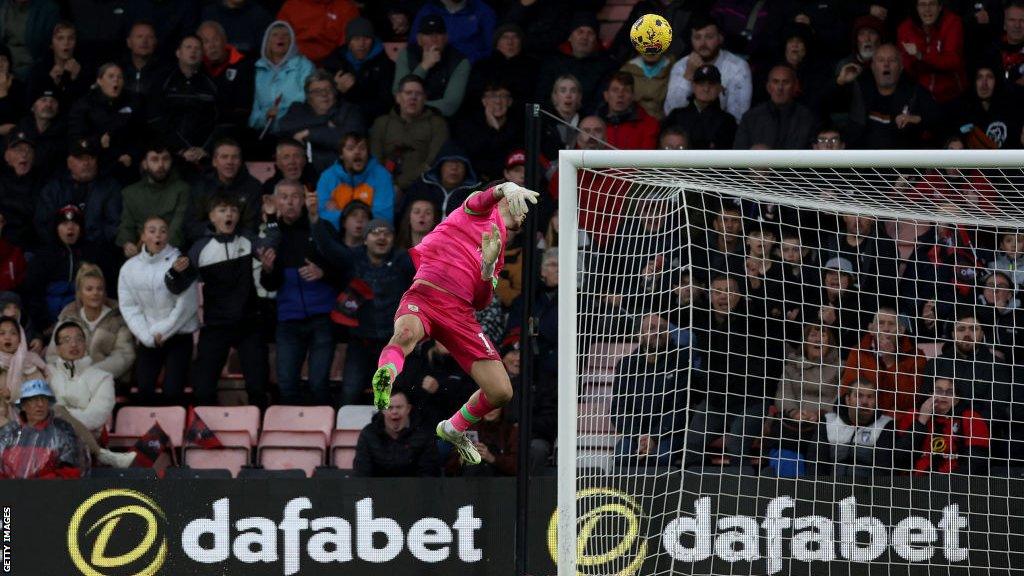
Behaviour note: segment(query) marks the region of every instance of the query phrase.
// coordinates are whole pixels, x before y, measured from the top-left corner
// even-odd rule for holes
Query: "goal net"
[[[1024,573],[1024,309],[1018,299],[1024,267],[1024,151],[812,151],[638,152],[562,152],[559,164],[560,286],[558,511],[550,526],[549,543],[561,575],[750,574],[961,574]]]

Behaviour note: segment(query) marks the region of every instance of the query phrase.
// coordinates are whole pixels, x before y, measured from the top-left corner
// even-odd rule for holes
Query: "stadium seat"
[[[275,166],[273,162],[246,162],[246,166],[247,170],[251,175],[262,183],[265,182],[273,176],[275,172]]]
[[[318,467],[313,474],[313,478],[326,479],[346,479],[352,477],[352,472],[348,470],[326,467]]]
[[[224,447],[220,448],[203,448],[187,444],[184,449],[183,461],[185,465],[200,469],[228,469],[234,477],[242,467],[252,464],[252,448],[257,445],[260,417],[259,407],[251,406],[198,406],[195,411],[215,434]]]
[[[205,479],[231,479],[234,475],[231,470],[220,468],[207,468],[203,469],[186,466],[180,467],[170,467],[165,470],[165,479],[182,479],[186,480]]]
[[[334,410],[328,406],[270,406],[264,416],[263,429],[258,446],[258,463],[269,470],[298,469],[305,471],[307,477],[312,475],[315,467],[325,465],[330,438],[334,423]]]
[[[304,479],[309,476],[304,470],[298,469],[285,469],[275,470],[260,468],[245,467],[239,472],[238,479]]]
[[[109,435],[109,448],[131,448],[139,438],[148,432],[155,423],[159,423],[164,432],[169,438],[174,448],[180,448],[183,444],[186,416],[186,410],[180,406],[156,407],[138,407],[128,406],[120,409],[116,414],[114,432]]]
[[[613,468],[614,452],[618,436],[613,434],[602,434],[600,435],[580,435],[577,440],[577,468],[597,468],[609,474]]]
[[[614,432],[614,427],[611,420],[610,414],[611,402],[609,397],[593,399],[591,402],[578,403],[577,422],[578,433],[583,434],[605,434]]]
[[[335,429],[332,434],[330,450],[331,456],[331,463],[334,467],[347,470],[352,468],[355,455],[355,449],[358,438],[363,428],[368,425],[377,411],[373,405],[347,405],[340,408],[337,415]]]

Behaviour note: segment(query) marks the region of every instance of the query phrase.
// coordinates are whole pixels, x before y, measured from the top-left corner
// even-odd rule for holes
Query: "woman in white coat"
[[[145,405],[161,404],[168,405],[181,404],[188,375],[193,347],[193,334],[198,328],[198,292],[194,282],[182,290],[172,291],[173,282],[178,282],[189,263],[178,250],[168,244],[168,225],[161,217],[150,217],[144,224],[140,243],[143,249],[122,266],[119,277],[118,296],[121,313],[138,342],[135,376],[140,395],[139,402]],[[156,386],[160,371],[164,370],[162,398],[156,396]]]

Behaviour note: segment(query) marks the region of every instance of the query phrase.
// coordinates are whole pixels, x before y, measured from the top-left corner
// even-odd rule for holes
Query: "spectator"
[[[757,144],[767,145],[772,149],[804,149],[808,147],[817,129],[817,121],[812,111],[802,104],[794,100],[798,85],[795,71],[787,65],[777,65],[770,70],[766,87],[770,100],[756,106],[745,113],[738,127],[733,147],[737,149],[748,149]]]
[[[698,246],[694,256],[696,267],[703,273],[714,275],[718,273],[738,273],[745,271],[744,256],[744,239],[742,213],[739,205],[725,200],[720,205],[709,209],[711,220],[706,240]],[[710,285],[709,279],[705,279],[701,284]]]
[[[17,291],[25,280],[27,266],[24,251],[19,247],[11,243],[3,234],[3,230],[6,226],[6,217],[0,211],[0,292]]]
[[[104,62],[116,60],[124,50],[124,44],[131,22],[125,9],[128,0],[120,0],[112,2],[108,0],[71,0],[65,3],[65,11],[70,21],[75,23],[81,54],[88,54],[94,62]]]
[[[448,142],[442,147],[432,168],[421,177],[420,181],[409,188],[406,202],[422,199],[430,200],[439,211],[442,221],[451,213],[460,208],[465,200],[481,183],[464,151],[456,143]]]
[[[87,92],[92,81],[88,64],[84,65],[75,55],[77,39],[75,25],[66,21],[61,21],[54,26],[48,52],[33,64],[28,81],[29,94],[37,94],[44,91],[53,91],[63,110],[69,110],[72,103]]]
[[[398,225],[396,245],[399,249],[408,250],[422,241],[424,237],[432,231],[440,221],[439,215],[434,203],[428,200],[422,199],[409,202],[400,219]]]
[[[356,18],[349,22],[345,32],[346,42],[345,46],[337,48],[324,62],[323,66],[333,74],[333,83],[344,99],[358,106],[364,118],[369,121],[388,113],[393,99],[392,84],[395,77],[395,64],[388,56],[380,39],[376,36],[372,23],[364,18]]]
[[[1005,86],[1001,68],[995,63],[982,63],[975,68],[973,78],[973,88],[965,92],[958,109],[959,117],[957,122],[960,132],[967,135],[972,148],[1001,148],[1015,146],[1014,136],[1021,133],[1021,116],[1015,106],[1015,101]]]
[[[197,36],[187,35],[182,38],[176,50],[177,66],[170,71],[159,92],[153,100],[154,108],[150,116],[175,155],[194,165],[207,156],[218,121],[217,112],[218,94],[216,85],[201,67],[203,55],[202,41]]]
[[[505,408],[496,408],[483,416],[476,428],[477,439],[473,442],[481,456],[481,464],[473,466],[465,466],[460,464],[457,454],[451,454],[449,461],[449,469],[454,467],[459,475],[466,477],[503,477],[515,476],[518,463],[518,427]]]
[[[350,249],[357,249],[365,245],[365,238],[367,225],[373,217],[370,206],[358,200],[353,200],[342,210],[339,222],[341,242]]]
[[[10,48],[0,42],[0,135],[7,136],[14,127],[16,122],[23,116],[27,99],[25,83],[14,75],[12,71],[12,60]]]
[[[656,149],[659,123],[634,101],[634,80],[632,75],[620,71],[613,74],[603,94],[604,103],[598,107],[597,114],[605,121],[608,144],[617,149]]]
[[[11,242],[15,245],[30,250],[36,246],[38,241],[37,234],[32,225],[35,208],[42,183],[40,173],[33,169],[34,153],[34,144],[24,132],[12,132],[7,136],[4,157],[4,164],[0,168],[0,188],[3,192],[0,196],[0,210],[8,223],[4,231]]]
[[[803,342],[798,351],[788,353],[783,369],[783,374],[775,400],[775,407],[780,415],[790,419],[810,423],[820,422],[833,407],[839,393],[838,386],[840,378],[841,359],[833,331],[816,323],[806,323],[803,330]]]
[[[1015,288],[1020,289],[1024,283],[1024,233],[1006,232],[999,235],[999,248],[995,253],[991,268],[1004,273],[1012,280]]]
[[[277,380],[280,391],[280,402],[284,404],[301,404],[299,384],[304,361],[308,354],[308,381],[315,404],[331,404],[328,386],[330,367],[334,351],[329,313],[334,307],[337,295],[341,287],[341,278],[326,262],[312,240],[310,220],[303,210],[305,189],[298,181],[282,180],[276,185],[274,195],[276,219],[279,235],[276,245],[265,248],[259,254],[261,262],[260,283],[265,290],[277,292],[277,324],[275,340],[277,344]]]
[[[405,392],[396,390],[392,393],[389,408],[375,415],[372,421],[363,429],[358,438],[353,470],[357,477],[430,477],[440,475],[440,464],[435,437],[419,425],[420,418],[411,416],[412,409]]]
[[[821,271],[821,283],[820,296],[811,300],[805,304],[802,316],[809,321],[816,322],[829,327],[837,333],[837,343],[840,348],[842,357],[846,357],[847,353],[857,347],[863,327],[870,322],[872,313],[876,308],[871,305],[871,293],[865,293],[858,284],[858,277],[850,260],[840,255],[827,259]]]
[[[11,50],[11,70],[22,81],[26,81],[33,64],[43,59],[47,51],[53,30],[59,18],[59,6],[52,0],[34,0],[30,1],[12,0],[4,0],[0,5],[0,42]]]
[[[49,371],[45,363],[36,353],[29,350],[25,333],[17,318],[7,315],[6,306],[3,310],[4,315],[0,317],[0,375],[4,379],[0,389],[0,425],[18,417],[12,404],[16,406],[21,393],[23,383],[33,379],[49,379]]]
[[[277,20],[267,28],[262,45],[261,56],[255,64],[255,86],[254,101],[248,123],[250,127],[266,131],[276,125],[277,119],[283,117],[294,103],[305,101],[304,87],[306,78],[314,72],[314,66],[306,57],[300,54],[295,42],[295,33],[287,22]]]
[[[510,152],[505,158],[502,174],[505,180],[516,183],[521,186],[525,186],[526,156],[525,150],[517,149]]]
[[[692,52],[674,64],[671,70],[668,90],[664,106],[665,113],[670,114],[673,109],[687,105],[693,91],[692,80],[695,72],[706,65],[714,65],[720,73],[721,82],[724,88],[721,95],[721,106],[739,122],[750,106],[752,91],[751,71],[746,61],[729,51],[722,48],[724,38],[718,25],[715,21],[707,19],[694,19],[691,35]]]
[[[595,110],[599,104],[606,77],[619,66],[608,56],[601,46],[598,36],[599,24],[593,13],[583,12],[575,12],[570,19],[568,41],[560,45],[557,52],[552,56],[546,54],[538,78],[535,97],[538,102],[544,101],[554,88],[555,81],[560,76],[570,74],[579,81],[582,98],[582,111],[589,112]]]
[[[796,75],[794,98],[814,112],[816,116],[821,116],[825,108],[827,99],[831,92],[829,62],[825,61],[821,39],[817,37],[809,24],[795,23],[786,26],[780,61],[793,69]]]
[[[0,429],[0,478],[13,479],[29,479],[80,478],[88,473],[89,465],[88,456],[79,442],[71,425],[59,418],[53,416],[52,405],[56,400],[51,389],[43,380],[36,379],[25,382],[21,390],[23,397],[18,404],[18,416]]]
[[[99,164],[102,172],[108,173],[114,169],[116,163],[127,169],[135,163],[133,156],[138,148],[140,127],[143,115],[137,98],[123,91],[125,82],[122,70],[117,64],[107,63],[98,68],[96,84],[87,95],[78,100],[72,107],[69,116],[68,136],[72,141],[87,140],[100,151]]]
[[[815,150],[842,150],[846,149],[846,144],[843,140],[840,131],[833,127],[827,125],[819,129],[814,141],[812,141],[811,148]]]
[[[905,431],[898,441],[898,449],[911,452],[914,475],[930,473],[958,473],[985,477],[989,468],[990,431],[987,419],[972,407],[969,401],[958,397],[956,390],[956,381],[951,374],[942,374],[935,377],[932,394],[921,395],[915,411],[899,419],[900,429]]]
[[[393,92],[400,92],[402,80],[410,74],[422,78],[427,106],[434,108],[443,116],[447,118],[454,116],[462,104],[471,68],[469,60],[448,42],[447,30],[444,19],[437,15],[431,15],[422,19],[419,29],[415,36],[417,42],[409,44],[397,57]]]
[[[397,105],[388,115],[377,118],[370,131],[370,149],[373,157],[378,159],[391,172],[397,188],[405,190],[433,165],[439,151],[449,136],[447,124],[435,110],[425,107],[426,88],[422,77],[410,75],[400,79],[395,97]]]
[[[834,69],[835,86],[841,90],[848,91],[866,68],[870,68],[875,52],[880,45],[885,34],[885,23],[872,15],[864,15],[857,18],[853,24],[853,52],[838,62]],[[846,95],[847,100],[850,95]]]
[[[667,94],[670,73],[674,60],[666,53],[661,54],[642,54],[632,58],[623,65],[620,71],[627,73],[633,77],[637,103],[653,118],[660,121],[665,115],[664,104]]]
[[[203,22],[213,21],[219,24],[226,40],[224,40],[240,52],[246,54],[253,54],[258,53],[261,43],[260,31],[265,30],[273,20],[272,16],[260,3],[249,0],[215,0],[204,7],[201,15]]]
[[[177,0],[173,2],[166,2],[162,0],[132,0],[126,7],[131,22],[147,21],[153,24],[157,42],[156,46],[160,59],[169,60],[174,56],[174,51],[183,37],[193,34],[200,23],[200,0]]]
[[[502,22],[514,23],[524,29],[524,49],[526,53],[535,58],[539,59],[548,57],[554,51],[558,49],[558,45],[565,41],[567,33],[571,31],[568,27],[566,21],[566,4],[562,3],[536,2],[531,3],[515,2],[506,2],[506,7],[502,12]],[[546,90],[546,86],[541,88]]]
[[[319,175],[307,162],[304,146],[293,139],[280,139],[276,145],[274,156],[274,174],[262,184],[262,193],[266,204],[267,198],[273,195],[275,185],[283,179],[299,181],[308,190],[315,189]]]
[[[295,42],[304,56],[318,65],[334,50],[345,43],[345,33],[348,23],[359,16],[359,9],[356,3],[351,0],[286,0],[277,15],[279,21],[286,21],[296,32]]]
[[[31,317],[28,313],[23,313],[24,308],[22,303],[22,299],[17,293],[11,292],[0,293],[0,316],[8,316],[17,320],[27,336],[28,346],[28,350],[38,355],[43,355],[45,344],[42,339],[41,335],[34,325]]]
[[[340,298],[331,317],[337,323],[349,327],[352,338],[348,345],[343,372],[342,404],[356,404],[375,369],[374,362],[391,338],[393,331],[393,320],[403,293],[411,286],[415,268],[407,252],[394,249],[394,227],[388,221],[378,218],[371,220],[366,227],[363,245],[353,250],[337,240],[337,233],[329,221],[319,219],[316,199],[312,197],[306,205],[313,228],[312,235],[318,249],[333,265],[342,270],[351,278],[344,299]]]
[[[875,384],[878,391],[878,405],[886,414],[894,416],[898,422],[903,415],[914,413],[914,396],[918,391],[927,359],[910,337],[904,334],[905,328],[900,322],[895,309],[888,305],[879,308],[864,334],[858,349],[852,351],[846,360],[842,375],[842,385],[847,386],[859,379],[864,379]]]
[[[1024,3],[1019,0],[1012,0],[1006,3],[1004,11],[1004,33],[998,44],[998,49],[1003,71],[1007,80],[1016,86],[1024,86]]]
[[[64,307],[59,316],[58,322],[71,319],[78,321],[85,331],[88,342],[87,354],[94,368],[110,373],[118,382],[126,381],[136,356],[132,334],[115,300],[107,297],[105,277],[100,268],[94,264],[82,263],[75,278],[75,299]],[[57,350],[52,344],[47,354],[48,361],[53,364]]]
[[[896,296],[897,262],[898,255],[895,243],[878,225],[875,219],[869,216],[854,214],[842,214],[840,231],[834,234],[823,234],[821,254],[820,260],[826,262],[836,257],[844,258],[852,264],[852,272],[856,275],[860,290],[865,293],[892,296]],[[820,132],[818,137],[827,139],[831,136],[822,136]],[[827,141],[821,145],[830,145]]]
[[[1014,366],[1018,365],[1018,359],[1024,359],[1019,347],[1024,345],[1024,338],[1019,343],[1015,328],[1023,323],[1020,317],[1020,302],[1014,295],[1014,288],[1008,273],[994,270],[982,277],[978,291],[976,311],[980,322],[986,333],[985,340],[993,345],[993,353],[999,362]]]
[[[216,21],[204,21],[195,34],[202,40],[203,56],[203,69],[212,80],[217,93],[218,123],[238,129],[246,125],[252,108],[255,78],[254,59],[234,45],[228,43],[227,36],[223,28]]]
[[[916,148],[922,145],[921,132],[927,128],[935,115],[934,102],[925,90],[902,75],[902,67],[896,46],[884,44],[877,48],[872,58],[871,76],[858,79],[854,89],[849,111],[849,124],[846,138],[854,147],[867,149]]]
[[[944,8],[944,0],[915,0],[916,9],[909,18],[903,21],[898,28],[897,36],[901,51],[903,68],[907,75],[927,90],[938,104],[943,105],[955,100],[964,90],[967,84],[965,72],[964,35],[962,22],[959,16]]]
[[[149,21],[135,21],[128,32],[126,43],[128,48],[128,53],[120,60],[119,65],[123,72],[124,90],[139,102],[156,94],[167,75],[167,71],[162,60],[156,55],[157,43],[157,36],[156,29],[153,23]]]
[[[267,348],[262,337],[262,321],[258,304],[254,274],[254,252],[252,242],[237,230],[240,223],[241,205],[237,196],[218,191],[204,202],[212,232],[194,244],[189,253],[190,264],[196,268],[201,286],[204,311],[202,328],[198,339],[194,378],[195,399],[197,404],[217,405],[217,387],[221,372],[231,348],[236,348],[245,381],[249,404],[261,407],[266,404],[266,386],[268,377]]]
[[[466,119],[458,124],[454,132],[463,148],[468,151],[471,163],[479,173],[481,180],[486,182],[500,178],[505,158],[509,152],[524,146],[523,125],[519,115],[513,112],[513,106],[517,105],[507,84],[498,81],[485,87],[482,99],[482,113],[474,112],[468,114]]]
[[[313,168],[318,172],[322,172],[331,166],[338,157],[338,150],[345,135],[351,133],[365,133],[365,125],[362,115],[358,107],[338,97],[330,74],[323,70],[318,70],[305,79],[305,101],[292,106],[278,124],[278,132],[306,145],[307,149],[311,151]]]
[[[482,0],[462,0],[458,2],[446,2],[442,0],[430,0],[418,11],[411,27],[410,38],[420,33],[423,23],[432,18],[441,17],[446,29],[451,31],[449,38],[452,46],[467,58],[471,64],[487,58],[491,53],[495,35],[496,15],[493,9]]]
[[[115,243],[122,248],[125,258],[131,258],[141,252],[136,242],[143,231],[143,224],[151,217],[155,216],[162,220],[169,236],[161,245],[155,238],[150,241],[155,251],[151,250],[151,254],[155,254],[167,246],[181,245],[185,237],[185,221],[190,201],[189,188],[173,168],[173,159],[166,145],[153,141],[147,146],[141,163],[142,179],[122,190],[123,211]]]
[[[391,175],[376,159],[369,155],[367,136],[357,132],[348,132],[338,140],[338,147],[334,156],[335,160],[331,166],[322,173],[317,185],[317,192],[320,214],[329,222],[340,222],[341,213],[351,201],[357,200],[371,206],[374,218],[382,219],[391,224],[394,218],[394,187]]]
[[[533,343],[535,360],[534,364],[538,381],[549,383],[557,381],[558,363],[557,353],[558,341],[558,252],[557,248],[547,248],[540,256],[540,281],[533,296],[534,304],[533,313],[535,334]],[[507,328],[505,334],[521,333],[524,302],[524,295],[520,294],[513,299],[509,310]],[[516,286],[520,291],[522,286]]]
[[[55,398],[54,415],[70,424],[80,442],[98,462],[110,466],[125,468],[131,465],[137,455],[133,452],[117,453],[101,448],[96,440],[104,433],[106,423],[112,420],[115,402],[114,381],[110,373],[95,367],[87,354],[89,343],[85,328],[75,319],[59,322],[54,331],[51,347],[57,351],[50,365],[51,378],[49,382]]]
[[[875,476],[888,476],[907,469],[909,461],[904,452],[894,450],[896,442],[894,420],[877,409],[877,391],[871,380],[859,379],[846,386],[834,410],[824,415],[824,438],[828,444],[828,461],[837,477],[851,477],[857,479],[869,479]]]
[[[139,251],[121,267],[118,285],[118,300],[125,320],[139,344],[135,369],[135,381],[142,405],[153,405],[158,402],[167,405],[176,405],[182,402],[192,356],[193,334],[198,328],[198,298],[195,286],[190,286],[178,294],[171,292],[171,283],[188,267],[188,261],[180,255],[178,249],[168,243],[170,235],[168,224],[159,216],[150,216],[144,220]],[[156,385],[162,370],[164,375],[162,382],[162,398],[156,397]]]
[[[213,146],[211,163],[213,170],[202,176],[192,189],[190,203],[191,211],[187,225],[187,236],[191,242],[212,234],[211,225],[208,216],[212,208],[210,201],[219,196],[227,196],[234,199],[235,207],[239,212],[238,217],[233,222],[232,234],[238,234],[250,239],[254,238],[258,230],[262,200],[261,195],[261,184],[244,167],[241,146],[235,141],[228,139],[221,139]]]
[[[56,224],[55,219],[60,209],[73,205],[83,216],[83,236],[86,240],[99,246],[113,246],[121,219],[122,206],[120,186],[110,177],[98,175],[98,150],[88,140],[84,139],[72,144],[66,160],[67,171],[47,183],[41,190],[34,219],[37,230],[52,230]],[[50,244],[55,238],[48,237],[44,240]]]
[[[63,111],[53,91],[42,91],[36,95],[31,107],[31,114],[22,118],[13,130],[25,133],[27,137],[35,143],[35,152],[32,167],[43,174],[53,174],[59,171],[67,155],[68,143],[66,118],[59,113]]]
[[[737,127],[737,120],[729,113],[722,109],[720,99],[724,90],[721,83],[721,74],[715,65],[705,65],[696,70],[692,77],[692,92],[689,105],[676,108],[664,119],[663,126],[677,126],[687,134],[689,147],[693,149],[732,149]]]
[[[689,141],[687,133],[680,127],[671,125],[667,125],[659,134],[657,148],[661,150],[685,150],[690,149]]]
[[[577,136],[577,128],[580,122],[580,111],[582,104],[582,89],[578,80],[569,73],[556,78],[550,96],[552,111],[560,122],[542,122],[542,149],[545,156],[549,158],[557,158],[559,149],[571,149],[575,144]]]
[[[25,288],[28,295],[27,305],[36,325],[48,332],[63,308],[74,300],[74,282],[79,266],[85,261],[96,263],[105,268],[110,262],[100,247],[85,238],[84,225],[84,213],[72,204],[61,208],[53,215],[52,226],[49,231],[54,238],[36,252],[28,271]]]
[[[482,96],[487,85],[501,83],[507,87],[513,100],[519,103],[528,102],[534,93],[539,64],[537,60],[523,52],[524,33],[521,27],[513,23],[506,23],[501,25],[494,31],[493,40],[494,49],[490,56],[474,63],[470,76],[466,94],[468,103],[474,104]]]

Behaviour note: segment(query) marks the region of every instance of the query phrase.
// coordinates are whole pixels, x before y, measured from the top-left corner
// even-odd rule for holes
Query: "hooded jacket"
[[[255,91],[252,111],[249,118],[249,126],[261,130],[267,125],[267,113],[274,105],[276,99],[280,97],[277,119],[282,119],[293,103],[305,101],[304,81],[314,70],[313,63],[299,52],[292,27],[286,21],[278,20],[266,28],[261,47],[261,57],[255,64]],[[267,48],[271,30],[279,26],[286,28],[291,38],[291,44],[284,58],[276,65],[267,58]]]
[[[287,0],[277,14],[279,19],[287,22],[299,32],[296,42],[298,48],[307,58],[318,63],[330,54],[336,47],[345,43],[345,29],[350,21],[359,16],[358,6],[351,0]]]
[[[318,115],[308,102],[295,103],[278,122],[277,130],[281,134],[290,137],[301,130],[309,130],[309,134],[305,141],[312,146],[312,164],[317,171],[321,172],[329,167],[338,157],[339,144],[345,135],[352,132],[365,133],[366,127],[362,114],[358,107],[339,96],[334,106],[323,115]]]
[[[429,16],[439,16],[444,19],[450,44],[464,54],[470,62],[474,63],[490,55],[496,22],[496,13],[482,0],[464,0],[463,7],[452,13],[440,0],[432,0],[422,7],[416,15],[409,33],[409,45],[413,45],[423,19]]]
[[[348,173],[339,159],[322,173],[316,186],[321,218],[339,225],[344,207],[353,200],[359,200],[371,206],[374,218],[381,218],[393,224],[395,210],[393,181],[391,175],[373,156],[369,156],[364,170],[356,174]],[[326,209],[326,203],[331,200],[335,201],[335,209],[331,210]]]
[[[184,240],[184,226],[190,203],[190,193],[188,185],[179,177],[174,169],[163,182],[154,182],[147,176],[122,190],[123,207],[121,223],[115,241],[116,245],[122,246],[127,242],[138,242],[140,232],[146,219],[151,216],[159,216],[167,222],[169,234],[168,243],[172,245],[181,245]]]
[[[168,289],[166,277],[174,262],[181,255],[177,248],[167,244],[158,254],[151,254],[143,247],[137,255],[129,259],[121,268],[118,285],[118,299],[123,316],[131,331],[142,345],[154,348],[154,336],[159,333],[164,341],[178,334],[189,334],[198,329],[198,292],[194,284],[176,296]]]
[[[107,421],[112,416],[115,402],[115,392],[114,379],[110,373],[94,367],[88,354],[81,359],[68,361],[56,356],[50,359],[50,376],[49,383],[57,400],[57,404],[66,407],[70,415],[80,422],[97,436]],[[86,335],[86,351],[90,348],[88,329],[75,319],[68,319],[57,323],[50,344],[51,348],[57,348],[56,336],[63,327],[71,325],[80,327]]]
[[[333,73],[339,72],[352,74],[355,78],[355,83],[344,95],[344,99],[358,105],[365,119],[373,119],[387,114],[394,102],[394,96],[392,92],[392,82],[395,75],[395,64],[388,56],[382,43],[378,38],[374,38],[372,47],[364,59],[359,60],[344,46],[339,48],[324,61],[323,67]]]
[[[427,200],[432,202],[438,210],[442,220],[461,206],[469,196],[481,183],[477,177],[469,159],[458,145],[452,142],[447,142],[441,149],[430,170],[423,174],[417,183],[409,188],[405,202],[407,206],[417,200]],[[466,168],[466,175],[463,181],[450,190],[446,190],[441,183],[441,165],[448,160],[462,161]]]
[[[107,299],[98,320],[90,323],[84,316],[83,309],[78,300],[71,302],[61,311],[58,322],[70,319],[75,320],[85,328],[88,341],[88,355],[92,362],[92,367],[110,373],[116,380],[128,375],[136,356],[134,338],[115,300]],[[51,345],[47,352],[47,362],[53,362],[57,357],[55,347]]]
[[[417,117],[407,120],[402,117],[396,107],[388,115],[377,118],[370,131],[370,150],[372,155],[385,165],[392,174],[396,183],[401,189],[405,189],[418,180],[425,170],[429,170],[443,144],[449,139],[449,131],[445,120],[433,109],[427,108]]]

